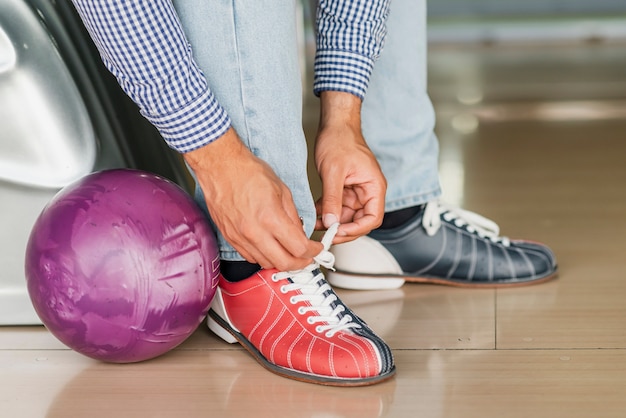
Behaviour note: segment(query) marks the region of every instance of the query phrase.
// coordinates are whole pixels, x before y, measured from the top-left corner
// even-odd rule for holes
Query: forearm
[[[142,113],[160,132],[171,147],[183,153],[199,148],[222,136],[230,128],[230,119],[212,94],[202,73],[193,59],[190,48],[171,2],[163,0],[139,0],[129,1],[107,0],[72,0],[85,26],[99,51],[106,66],[117,79],[122,88],[140,108]]]
[[[320,94],[320,115],[319,128],[322,130],[333,126],[342,127],[348,127],[352,129],[356,129],[360,131],[361,123],[361,106],[362,102],[360,98],[350,93],[334,91],[322,91]]]

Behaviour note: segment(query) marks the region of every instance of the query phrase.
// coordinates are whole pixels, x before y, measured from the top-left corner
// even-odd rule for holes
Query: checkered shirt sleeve
[[[316,19],[317,25],[317,34],[316,38],[317,48],[314,67],[315,72],[314,83],[314,91],[316,95],[327,90],[348,92],[363,99],[367,89],[374,63],[382,50],[386,33],[386,21],[389,11],[389,0],[319,0]]]
[[[223,135],[231,125],[230,119],[211,91],[203,74],[193,59],[191,49],[170,0],[72,0],[86,28],[99,51],[105,65],[117,79],[122,88],[138,105],[142,114],[158,129],[169,146],[182,153],[202,147]],[[318,29],[314,89],[316,95],[325,90],[345,91],[364,98],[374,62],[382,48],[385,35],[385,24],[390,0],[320,0],[317,18]]]
[[[182,153],[188,152],[206,145],[224,134],[230,126],[230,119],[213,95],[201,71],[193,60],[190,45],[186,39],[171,2],[167,0],[135,0],[131,1],[109,0],[72,0],[90,35],[97,47],[106,66],[117,79],[122,88],[138,105],[143,115],[157,128],[169,146]]]

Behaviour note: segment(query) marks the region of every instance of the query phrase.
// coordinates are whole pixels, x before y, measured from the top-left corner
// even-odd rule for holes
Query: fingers
[[[265,268],[276,268],[280,270],[297,270],[311,263],[313,258],[323,249],[323,245],[308,238],[305,233],[290,192],[286,185],[279,179],[267,163],[257,158],[243,146],[233,131],[231,136],[225,136],[197,152],[193,151],[185,155],[186,159],[195,173],[198,182],[204,193],[208,210],[217,227],[227,241],[248,261],[259,264]]]
[[[335,175],[331,173],[327,175],[323,182],[323,196],[321,200],[321,218],[323,227],[327,229],[328,228],[335,223],[340,222],[342,213],[344,185],[344,178],[339,175]]]
[[[370,164],[360,164],[355,167],[346,163],[345,157],[337,158],[334,164],[319,165],[327,168],[322,173],[323,192],[321,199],[317,202],[316,209],[321,219],[321,223],[317,223],[318,227],[328,228],[334,223],[338,222],[342,224],[337,232],[338,236],[349,235],[356,236],[365,234],[380,225],[384,208],[384,196],[386,189],[386,182],[377,164],[371,162],[372,157],[366,155],[361,159]],[[352,158],[347,160],[353,162]]]
[[[232,210],[233,206],[207,201],[207,205],[214,221],[225,238],[246,260],[259,264],[264,268],[276,268],[282,271],[301,269],[312,262],[313,257],[320,253],[323,248],[321,243],[310,240],[306,235],[301,221],[286,186],[279,184],[282,193],[273,193],[259,194],[236,204],[237,210]],[[257,175],[256,183],[261,183]]]
[[[357,187],[350,187],[343,190],[343,198],[340,219],[340,226],[333,242],[338,243],[346,242],[368,233],[372,230],[380,226],[384,209],[384,194],[380,193],[375,186],[361,185]],[[319,215],[323,205],[322,198],[316,204]],[[328,228],[319,219],[316,225],[319,229]]]
[[[296,270],[304,267],[312,262],[312,258],[318,254],[323,248],[322,244],[308,239],[304,233],[301,226],[281,223],[279,228],[263,227],[264,222],[260,221],[251,228],[233,231],[229,231],[228,238],[232,246],[247,260],[258,264],[265,268],[275,268],[282,271]]]

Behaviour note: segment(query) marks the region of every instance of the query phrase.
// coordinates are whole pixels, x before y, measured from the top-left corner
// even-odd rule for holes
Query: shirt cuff
[[[331,50],[320,50],[316,52],[314,70],[315,70],[314,85],[314,92],[317,97],[323,91],[339,91],[351,93],[363,100],[365,96],[374,64],[373,60],[367,57],[352,52]]]
[[[144,115],[159,131],[161,135],[170,147],[181,153],[189,152],[208,144],[222,136],[231,127],[231,121],[227,113],[219,104],[210,90],[206,90],[203,94],[187,105],[171,113],[163,115]]]

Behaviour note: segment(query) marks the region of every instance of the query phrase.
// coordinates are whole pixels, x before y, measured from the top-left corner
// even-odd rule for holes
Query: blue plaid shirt
[[[101,55],[104,63],[117,79],[123,89],[139,106],[143,115],[158,129],[169,146],[183,153],[202,147],[223,135],[231,125],[229,116],[217,101],[192,56],[191,50],[172,4],[167,0],[72,0]],[[314,86],[315,95],[326,90],[349,92],[361,98],[365,95],[374,63],[381,50],[385,35],[385,24],[390,0],[320,0],[317,15],[318,28]]]

